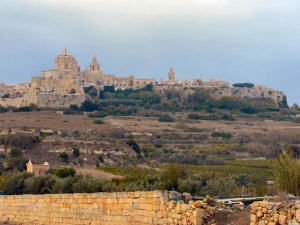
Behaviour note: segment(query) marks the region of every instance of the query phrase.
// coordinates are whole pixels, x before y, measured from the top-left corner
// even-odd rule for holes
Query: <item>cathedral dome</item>
[[[56,70],[71,71],[80,71],[80,67],[78,65],[77,61],[73,56],[68,54],[67,49],[64,49],[62,54],[58,55],[55,60],[55,64]]]

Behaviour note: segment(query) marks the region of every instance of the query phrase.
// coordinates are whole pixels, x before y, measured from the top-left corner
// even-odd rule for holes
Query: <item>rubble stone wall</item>
[[[255,202],[251,205],[250,224],[251,225],[300,225],[300,201],[297,201],[293,203],[288,203],[290,204],[279,202],[274,202],[262,201],[260,202]]]
[[[198,208],[191,204],[186,204],[182,201],[175,202],[169,200],[169,191],[153,191],[151,192],[133,192],[111,193],[75,194],[59,194],[37,195],[26,195],[0,196],[0,223],[20,224],[25,225],[29,224],[42,225],[54,224],[65,225],[80,225],[84,224],[93,225],[129,225],[167,224],[171,225],[175,224],[196,225],[200,225],[205,224],[204,219],[212,212],[208,212],[208,208],[198,207]]]

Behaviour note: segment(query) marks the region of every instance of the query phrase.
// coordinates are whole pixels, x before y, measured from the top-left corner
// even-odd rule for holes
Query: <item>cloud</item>
[[[175,68],[176,74],[180,79],[191,79],[197,76],[205,79],[214,78],[235,82],[246,81],[264,84],[288,92],[292,96],[296,96],[296,87],[284,83],[284,79],[297,79],[300,69],[299,65],[300,57],[300,0],[162,0],[26,0],[0,0],[0,7],[0,65],[4,74],[8,72],[9,76],[0,75],[6,82],[26,81],[33,75],[38,75],[40,70],[53,68],[53,58],[65,47],[68,47],[82,65],[88,64],[92,55],[96,54],[100,59],[105,71],[121,75],[133,74],[142,77],[154,77],[159,80],[172,64]],[[19,65],[15,66],[16,61]]]

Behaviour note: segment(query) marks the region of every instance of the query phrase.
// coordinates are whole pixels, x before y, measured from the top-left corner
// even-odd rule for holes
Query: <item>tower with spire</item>
[[[168,73],[168,83],[175,83],[175,74],[172,67],[171,67]]]
[[[94,56],[92,60],[92,62],[89,66],[89,70],[92,71],[102,72],[100,66],[97,61],[96,57]]]

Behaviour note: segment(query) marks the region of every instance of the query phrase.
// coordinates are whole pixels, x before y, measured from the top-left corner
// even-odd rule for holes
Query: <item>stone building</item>
[[[0,86],[0,93],[9,95],[9,98],[0,98],[0,105],[5,106],[12,106],[16,107],[27,106],[34,103],[40,107],[49,108],[66,108],[73,104],[80,105],[85,99],[84,87],[94,86],[98,91],[102,90],[105,86],[113,86],[115,90],[138,89],[142,88],[150,84],[155,85],[155,79],[135,79],[133,75],[126,77],[117,77],[112,74],[107,74],[102,72],[100,65],[95,56],[87,69],[81,71],[76,58],[69,54],[65,48],[62,53],[57,56],[55,60],[55,69],[42,71],[41,76],[33,76],[30,82],[19,84],[9,88],[4,88],[4,86]]]
[[[47,163],[49,162],[44,162],[44,164],[33,164],[30,159],[26,165],[28,174],[29,173],[32,173],[37,176],[46,174],[50,168],[49,164]]]

